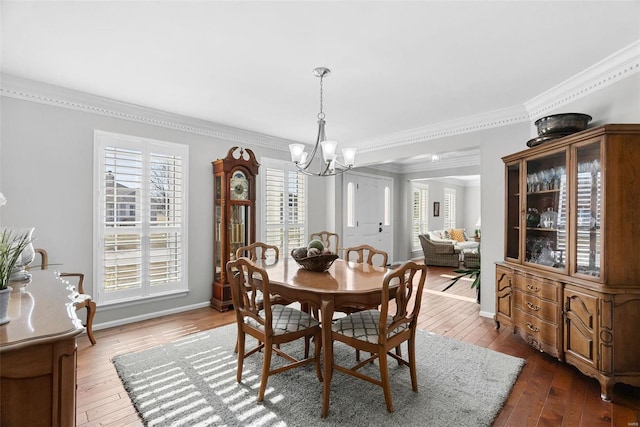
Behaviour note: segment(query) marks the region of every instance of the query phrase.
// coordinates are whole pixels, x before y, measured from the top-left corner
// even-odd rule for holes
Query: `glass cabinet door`
[[[231,210],[229,229],[230,252],[229,259],[235,259],[235,256],[237,249],[250,243],[250,237],[249,218],[250,206],[243,204],[232,204],[230,208]]]
[[[574,251],[575,263],[575,269],[573,273],[583,274],[593,277],[600,277],[601,235],[602,176],[601,171],[601,145],[599,140],[588,144],[575,147],[574,163],[576,196],[576,208],[574,213],[575,247]]]
[[[215,219],[214,230],[214,264],[215,268],[214,275],[214,281],[219,282],[221,279],[221,274],[224,267],[221,257],[222,244],[221,243],[221,223],[222,219],[221,200],[221,176],[215,176],[214,179],[214,215]]]
[[[222,251],[221,236],[221,207],[218,200],[216,201],[215,208],[215,218],[214,241],[214,246],[215,270],[214,275],[215,273],[214,281],[220,281],[223,268],[223,262],[221,258]]]
[[[563,150],[539,158],[528,160],[526,164],[525,233],[525,262],[566,271],[567,259],[567,173],[567,150]]]
[[[516,261],[520,261],[520,248],[519,241],[521,215],[520,214],[520,162],[507,165],[506,172],[507,187],[506,222],[506,248],[505,257]]]

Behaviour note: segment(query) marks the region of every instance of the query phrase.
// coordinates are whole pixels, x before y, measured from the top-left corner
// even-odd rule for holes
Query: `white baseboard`
[[[481,317],[485,317],[490,319],[494,319],[495,313],[491,312],[482,311],[482,309],[479,313],[479,314]]]
[[[105,329],[137,322],[164,316],[193,310],[210,306],[210,301],[199,303],[170,309],[152,313],[120,319],[108,322],[99,323],[93,325],[93,331],[98,330]]]

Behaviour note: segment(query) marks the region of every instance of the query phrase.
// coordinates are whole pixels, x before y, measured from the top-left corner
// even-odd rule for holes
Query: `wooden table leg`
[[[329,412],[330,392],[330,387],[333,370],[333,353],[332,330],[331,328],[334,311],[334,303],[333,296],[329,295],[323,295],[321,303],[322,340],[323,362],[323,382],[322,397],[323,397],[321,418],[326,418]]]

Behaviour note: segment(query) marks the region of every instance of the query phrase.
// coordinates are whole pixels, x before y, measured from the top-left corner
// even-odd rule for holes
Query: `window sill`
[[[162,294],[146,296],[138,296],[130,298],[105,301],[96,301],[101,310],[105,310],[140,305],[158,301],[162,301],[179,297],[183,297],[188,295],[189,291],[188,289],[182,289],[164,293]]]

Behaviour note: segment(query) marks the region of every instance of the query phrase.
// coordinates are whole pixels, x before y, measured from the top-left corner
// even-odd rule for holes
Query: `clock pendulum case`
[[[213,253],[214,269],[214,277],[212,287],[212,297],[210,301],[211,306],[220,311],[227,311],[232,305],[230,285],[226,272],[226,263],[235,257],[236,250],[240,247],[255,243],[256,223],[255,211],[256,189],[256,177],[258,173],[259,165],[252,150],[232,147],[228,152],[226,157],[212,162],[214,178],[214,222],[213,226],[214,238],[214,249]]]

